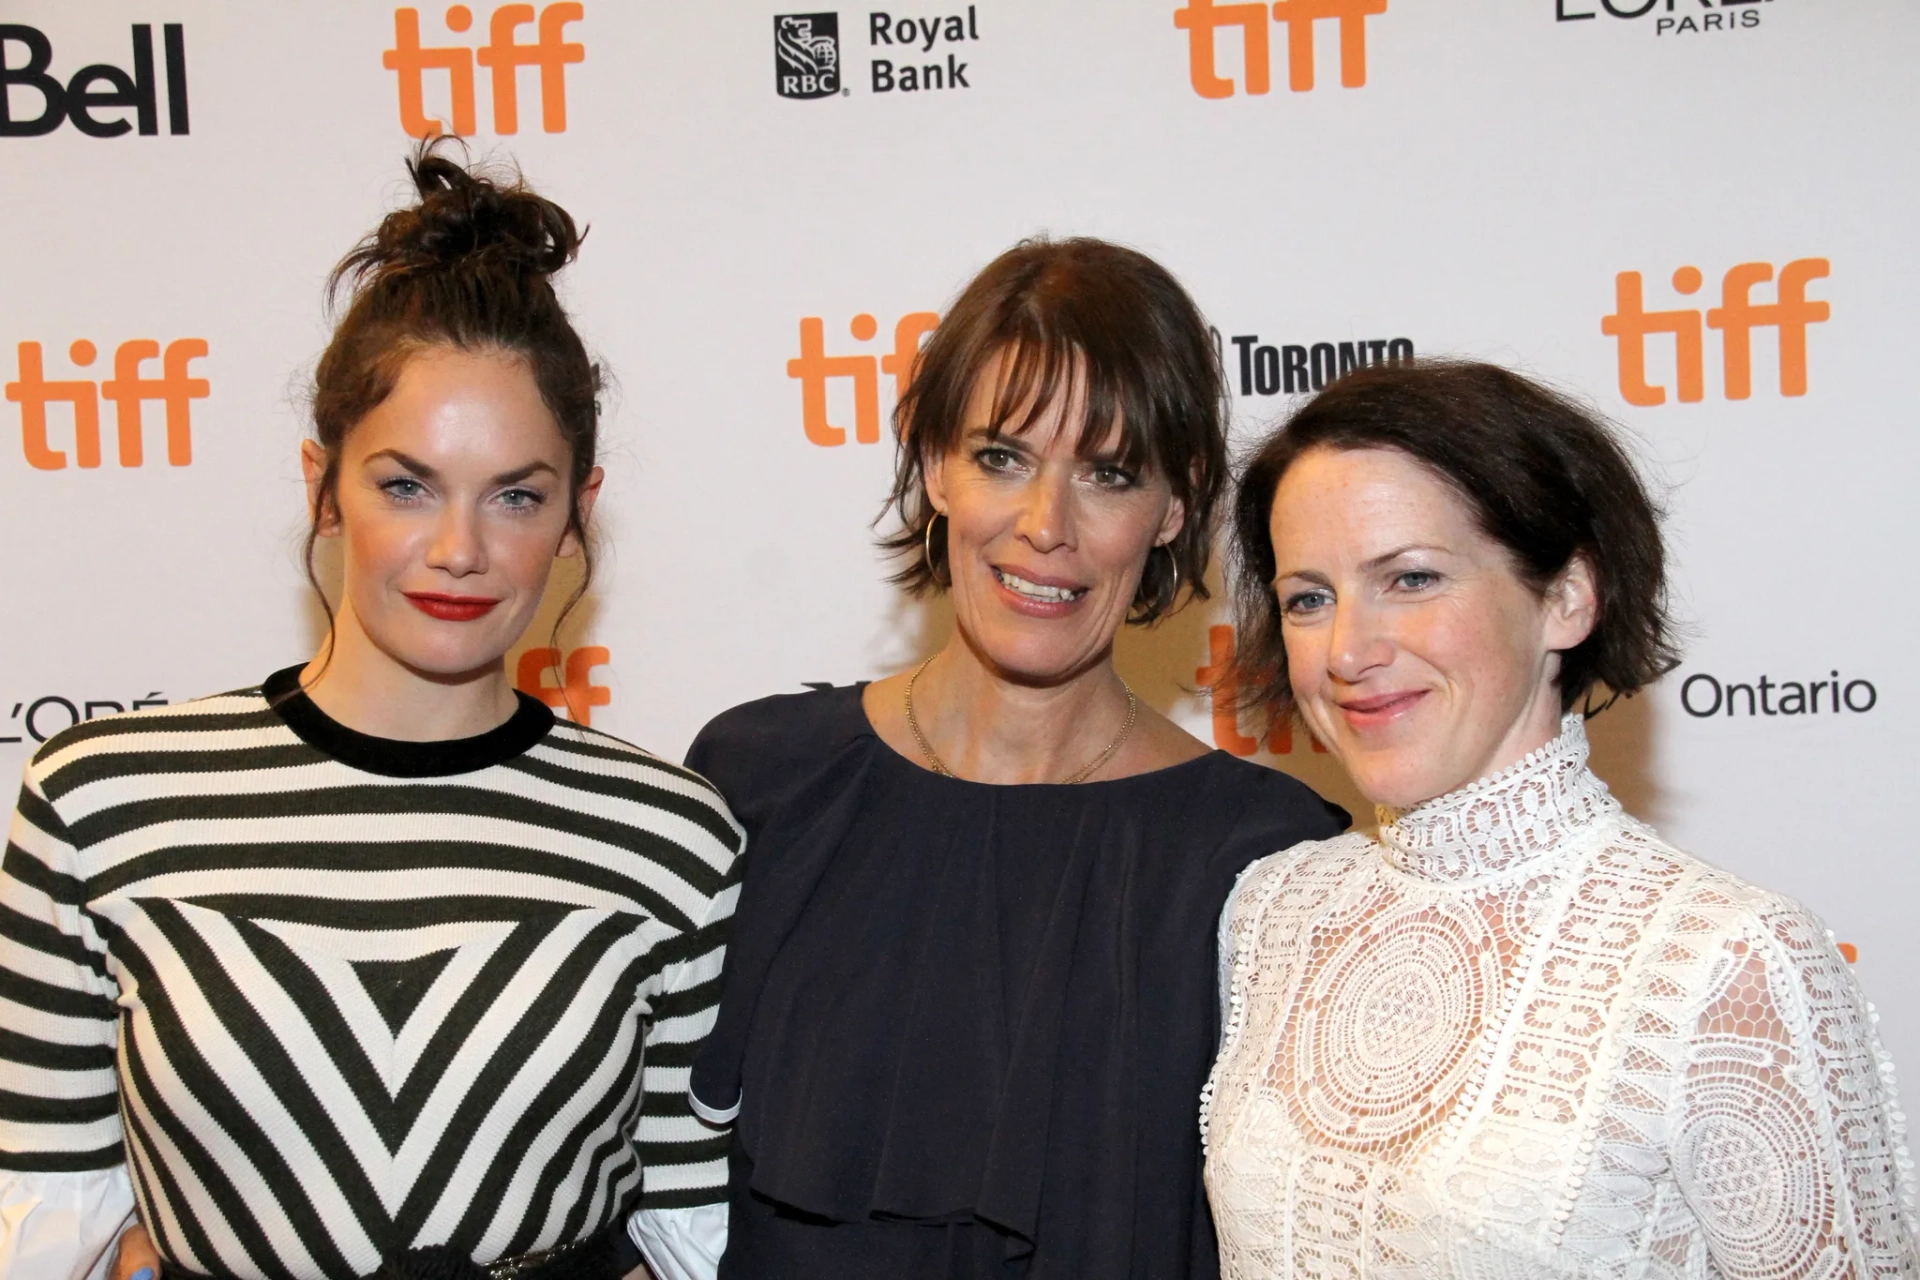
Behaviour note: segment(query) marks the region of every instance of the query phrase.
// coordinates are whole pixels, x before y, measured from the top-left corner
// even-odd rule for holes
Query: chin
[[[377,646],[403,666],[423,676],[445,678],[458,677],[497,666],[504,655],[505,648],[477,637],[470,638],[412,634],[377,638]]]
[[[1456,789],[1459,785],[1434,768],[1436,761],[1427,753],[1409,747],[1400,747],[1348,754],[1342,761],[1355,785],[1368,800],[1375,804],[1396,809],[1408,809]]]

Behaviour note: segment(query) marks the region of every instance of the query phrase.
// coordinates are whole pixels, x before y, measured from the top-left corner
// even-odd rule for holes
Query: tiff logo
[[[1195,678],[1198,685],[1209,690],[1212,704],[1212,730],[1216,746],[1236,756],[1247,757],[1258,753],[1262,745],[1261,739],[1242,733],[1233,700],[1237,687],[1232,671],[1236,654],[1235,629],[1230,625],[1214,625],[1209,628],[1209,663],[1196,669]],[[1294,748],[1293,726],[1290,719],[1278,721],[1271,726],[1265,745],[1267,752],[1276,755],[1292,754]],[[1313,751],[1325,754],[1326,749],[1318,740],[1308,735]]]
[[[1808,283],[1829,276],[1830,264],[1824,257],[1790,261],[1779,270],[1773,302],[1756,302],[1751,290],[1774,279],[1774,267],[1764,262],[1739,263],[1723,276],[1720,305],[1704,312],[1704,326],[1721,332],[1724,395],[1730,400],[1744,400],[1752,394],[1752,330],[1773,327],[1778,337],[1780,393],[1784,396],[1805,396],[1808,386],[1808,326],[1830,319],[1829,303],[1805,296]],[[1650,335],[1671,334],[1674,339],[1677,400],[1689,403],[1704,399],[1703,315],[1699,309],[1646,310],[1641,272],[1625,271],[1616,274],[1616,310],[1601,320],[1601,333],[1617,340],[1620,393],[1630,405],[1655,406],[1666,402],[1666,387],[1648,382],[1646,340]],[[1674,271],[1671,284],[1678,294],[1691,296],[1705,283],[1700,269],[1689,265]]]
[[[474,63],[490,70],[494,133],[510,136],[519,130],[518,70],[535,66],[539,73],[542,129],[550,134],[567,130],[565,66],[584,61],[584,45],[565,41],[565,26],[583,19],[583,5],[565,0],[536,9],[532,4],[507,4],[493,10],[489,24],[489,42],[476,50],[458,44],[422,47],[418,9],[401,7],[394,12],[395,44],[383,53],[383,66],[397,73],[401,124],[411,137],[429,137],[448,131],[442,121],[425,114],[425,73],[431,69],[448,73],[453,135],[470,136],[477,132]],[[466,5],[454,4],[444,12],[448,30],[461,34],[471,28],[474,16]],[[536,38],[533,44],[518,43],[517,32],[528,24],[536,24]]]
[[[923,338],[937,327],[940,318],[935,312],[915,312],[901,317],[894,327],[893,352],[877,357],[871,354],[826,355],[823,319],[818,316],[800,319],[800,354],[787,362],[788,377],[801,381],[803,426],[809,442],[826,448],[846,444],[847,429],[829,422],[828,387],[830,379],[844,378],[852,381],[855,439],[866,445],[880,442],[879,378],[883,372],[895,378],[896,399],[909,385]],[[858,341],[869,342],[879,333],[876,317],[863,313],[852,317],[848,332]]]
[[[80,133],[97,138],[119,137],[137,128],[139,136],[157,136],[159,115],[152,26],[148,24],[132,24],[132,73],[107,63],[82,66],[64,83],[47,72],[53,57],[50,39],[33,26],[0,23],[0,137],[28,137],[49,134],[69,120]],[[182,24],[163,24],[163,53],[167,88],[168,132],[173,135],[189,134],[186,57]],[[15,118],[12,91],[17,87],[40,95],[41,113],[31,118]],[[131,108],[135,118],[95,116],[96,111]],[[19,44],[27,55],[19,66],[12,65],[9,49]]]
[[[1216,3],[1212,0],[1187,0],[1187,6],[1174,12],[1175,26],[1189,33],[1190,80],[1195,91],[1204,98],[1228,98],[1235,94],[1235,80],[1219,74],[1216,58],[1216,32],[1223,27],[1239,27],[1243,51],[1245,91],[1251,95],[1267,94],[1271,84],[1268,17],[1287,26],[1289,87],[1299,93],[1315,88],[1314,23],[1321,20],[1338,21],[1341,85],[1351,88],[1366,85],[1366,18],[1386,13],[1387,0],[1277,0],[1273,3]]]
[[[20,405],[23,451],[29,464],[39,470],[60,470],[68,466],[68,454],[51,446],[47,405],[60,401],[72,406],[75,463],[84,470],[101,466],[100,398],[114,403],[120,466],[139,467],[144,463],[143,403],[156,400],[163,405],[168,464],[184,467],[192,462],[190,401],[209,397],[210,382],[190,375],[189,363],[209,354],[206,340],[185,337],[168,343],[164,349],[153,339],[134,339],[120,343],[114,354],[114,376],[99,384],[85,378],[46,380],[40,342],[18,343],[18,379],[5,384],[5,398]],[[69,357],[74,365],[85,369],[94,363],[98,352],[93,342],[82,338],[70,344]],[[142,364],[159,358],[162,368],[160,378],[142,377]]]
[[[576,723],[590,727],[592,707],[610,705],[612,693],[609,687],[592,683],[592,669],[610,664],[610,650],[601,646],[584,646],[566,653],[563,662],[561,649],[538,647],[522,651],[516,666],[516,687],[522,692],[562,711]],[[558,677],[558,684],[546,683],[548,674]]]

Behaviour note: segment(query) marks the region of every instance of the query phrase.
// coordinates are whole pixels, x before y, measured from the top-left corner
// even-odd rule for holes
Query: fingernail
[[[150,1267],[142,1267],[132,1274],[129,1280],[155,1280],[155,1271]]]

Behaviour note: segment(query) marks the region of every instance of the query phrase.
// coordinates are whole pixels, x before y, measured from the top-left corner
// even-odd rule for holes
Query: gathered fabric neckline
[[[1390,865],[1410,876],[1435,882],[1469,882],[1549,861],[1578,842],[1577,838],[1619,815],[1622,807],[1588,765],[1589,749],[1582,718],[1577,713],[1564,716],[1560,735],[1508,768],[1449,793],[1404,810],[1378,808],[1380,852]]]

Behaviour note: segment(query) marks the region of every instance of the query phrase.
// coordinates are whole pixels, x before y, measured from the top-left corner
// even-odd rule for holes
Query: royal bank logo
[[[779,15],[774,18],[776,89],[780,96],[800,100],[816,99],[839,95],[842,85],[837,12]]]

